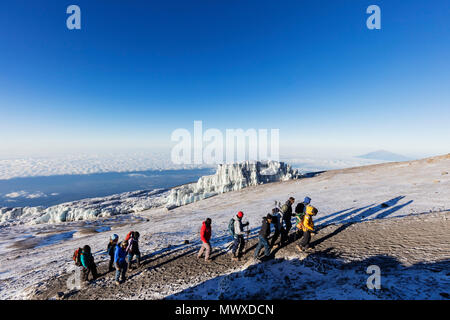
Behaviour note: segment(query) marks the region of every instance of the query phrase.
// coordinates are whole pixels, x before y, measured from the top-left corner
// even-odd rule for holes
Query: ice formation
[[[122,214],[135,213],[157,207],[165,207],[169,209],[207,198],[218,194],[241,189],[250,186],[272,182],[289,180],[299,177],[298,171],[285,163],[273,161],[263,162],[247,162],[219,165],[215,174],[199,178],[198,182],[177,187],[170,190],[163,189],[128,192],[101,198],[94,198],[65,203],[46,208],[42,207],[8,208],[0,208],[0,225],[55,223],[83,220],[88,220]]]
[[[165,204],[168,194],[168,190],[160,189],[149,191],[136,191],[123,193],[101,198],[94,198],[65,203],[47,208],[39,207],[11,208],[0,208],[0,222],[3,224],[16,224],[24,223],[28,224],[55,223],[71,221],[94,219],[100,217],[107,217],[115,215],[133,213],[143,211],[155,207],[159,207]]]
[[[253,186],[270,182],[283,181],[298,178],[299,174],[297,170],[291,168],[291,166],[282,162],[273,161],[261,162],[260,161],[254,162],[246,161],[246,162],[230,164],[223,164],[219,165],[215,174],[201,177],[196,183],[188,184],[179,187],[173,188],[170,192],[166,206],[169,209],[211,197],[218,194],[242,189],[249,186]]]

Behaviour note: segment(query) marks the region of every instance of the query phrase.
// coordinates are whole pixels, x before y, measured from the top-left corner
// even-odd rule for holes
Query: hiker
[[[301,251],[310,250],[309,244],[311,239],[311,233],[315,233],[313,221],[312,217],[316,215],[318,211],[316,208],[311,205],[307,205],[301,226],[303,231],[303,235],[297,248]]]
[[[284,229],[282,225],[281,218],[280,210],[277,208],[273,208],[272,210],[272,214],[271,214],[274,227],[274,235],[273,235],[271,240],[270,247],[274,247],[275,243],[280,235],[280,234],[284,234]],[[281,245],[279,243],[277,246]]]
[[[240,260],[245,244],[244,233],[244,227],[249,225],[249,222],[243,223],[242,224],[242,219],[244,215],[242,211],[239,211],[236,216],[236,219],[234,219],[233,230],[234,241],[232,249],[232,260],[236,261]],[[238,251],[238,253],[236,256],[236,251]],[[248,235],[249,231],[247,231]]]
[[[114,269],[114,257],[115,249],[117,245],[118,241],[119,238],[117,234],[113,234],[111,237],[109,242],[107,246],[107,252],[110,257],[109,264],[109,272],[113,271]]]
[[[121,276],[121,282],[125,281],[125,277],[127,269],[128,264],[127,266],[126,260],[127,252],[126,250],[128,245],[128,242],[124,240],[119,244],[116,246],[115,251],[114,262],[116,270],[115,278],[115,282],[118,286],[120,284],[119,279]]]
[[[299,202],[301,203],[298,203],[294,211],[295,211],[296,224],[296,228],[295,237],[294,235],[295,240],[299,239],[303,235],[303,231],[301,226],[305,212],[305,205],[303,202]]]
[[[211,239],[211,224],[212,222],[210,218],[207,218],[204,222],[203,220],[202,226],[200,231],[200,235],[202,243],[202,245],[199,252],[198,253],[197,258],[199,258],[200,259],[203,254],[204,251],[205,253],[205,262],[209,262],[211,261],[209,257],[211,252],[210,237]]]
[[[91,253],[91,249],[90,246],[86,245],[83,248],[81,255],[81,261],[83,268],[83,279],[84,281],[88,281],[89,272],[90,273],[92,273],[93,279],[94,280],[96,280],[98,276],[97,271],[96,265],[94,261],[94,259]]]
[[[311,198],[307,196],[306,198],[305,196],[303,203],[305,207],[305,209],[308,204],[309,206],[311,202]]]
[[[259,242],[254,253],[254,259],[257,260],[259,259],[259,254],[263,246],[265,249],[265,258],[269,257],[270,253],[270,248],[268,242],[268,238],[270,234],[271,230],[270,229],[270,225],[273,221],[273,218],[271,214],[269,214],[265,217],[263,217],[262,224],[262,226],[260,230],[258,238],[259,238]]]
[[[292,221],[291,223],[292,215],[292,206],[295,201],[296,200],[292,197],[291,196],[281,208],[282,215],[282,219],[284,223],[284,233],[283,231],[281,242],[283,243],[287,242],[289,232],[292,226]]]
[[[306,195],[303,202],[297,204],[295,211],[296,215],[294,216],[297,218],[296,225],[297,229],[295,235],[295,240],[296,240],[302,237],[303,233],[301,226],[302,221],[305,214],[306,207],[311,203],[311,198],[307,196]]]
[[[76,249],[73,255],[73,259],[76,266],[81,267],[82,267],[81,259],[81,255],[83,250],[82,248],[77,248],[79,249]]]
[[[140,266],[140,260],[141,256],[139,248],[139,236],[140,236],[139,232],[135,231],[134,230],[128,240],[128,245],[126,249],[128,256],[128,267],[131,271],[132,269],[132,260],[134,256],[135,255],[136,255],[137,265],[138,269]]]

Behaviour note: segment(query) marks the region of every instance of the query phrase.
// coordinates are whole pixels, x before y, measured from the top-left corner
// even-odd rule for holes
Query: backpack
[[[82,248],[77,248],[79,249],[76,249],[73,255],[73,259],[75,263],[76,266],[80,266],[82,265],[81,260],[81,256]]]
[[[281,210],[283,214],[287,212],[288,210],[288,206],[289,205],[285,204],[279,209]]]
[[[133,233],[133,231],[130,231],[125,238],[124,241],[128,241],[131,237]]]
[[[298,218],[299,223],[302,223],[303,220],[305,215],[306,208],[304,204],[302,203],[298,203],[295,209],[297,220]]]
[[[230,222],[229,220],[228,228],[229,232],[233,238],[235,236],[234,225],[235,221],[234,218],[231,218]]]
[[[305,209],[305,207],[304,203],[298,203],[295,209],[295,213],[297,214],[301,214],[304,213]]]

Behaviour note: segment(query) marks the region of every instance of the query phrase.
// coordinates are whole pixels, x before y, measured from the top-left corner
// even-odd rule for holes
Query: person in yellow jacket
[[[305,214],[301,223],[301,227],[303,232],[303,235],[297,248],[301,251],[304,251],[310,249],[309,245],[311,238],[311,233],[315,233],[314,229],[314,225],[312,217],[316,215],[319,212],[316,208],[311,205],[307,205],[305,212]]]

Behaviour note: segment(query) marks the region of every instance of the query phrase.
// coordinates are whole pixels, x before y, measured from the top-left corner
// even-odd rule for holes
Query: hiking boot
[[[232,256],[232,260],[234,261],[238,261],[240,259],[238,257]]]
[[[120,281],[115,281],[115,283],[116,285],[120,285]]]
[[[304,251],[303,248],[302,248],[298,245],[296,246],[299,251],[303,252]]]
[[[205,259],[206,264],[207,263],[210,263],[211,261],[211,259]]]

